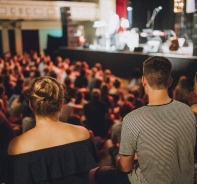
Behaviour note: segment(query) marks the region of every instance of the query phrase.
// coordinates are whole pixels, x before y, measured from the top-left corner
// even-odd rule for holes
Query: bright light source
[[[95,21],[93,25],[94,28],[102,27],[106,27],[107,25],[105,21]]]
[[[127,29],[125,28],[129,28],[129,23],[128,19],[122,18],[121,19],[121,27]]]
[[[134,9],[131,7],[127,7],[127,11],[132,11]]]
[[[184,0],[174,0],[174,12],[177,13],[182,12],[184,7]]]

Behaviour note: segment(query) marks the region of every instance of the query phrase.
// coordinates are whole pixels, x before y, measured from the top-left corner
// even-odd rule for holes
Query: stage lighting
[[[183,11],[184,5],[184,0],[174,0],[174,11],[175,13],[179,13]]]

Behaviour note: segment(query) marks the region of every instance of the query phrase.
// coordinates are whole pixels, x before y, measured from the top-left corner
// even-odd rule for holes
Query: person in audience
[[[15,134],[12,128],[10,123],[2,112],[1,110],[0,112],[0,184],[5,183],[6,178],[6,170],[7,152],[8,146],[10,141],[14,138]]]
[[[36,126],[30,130],[15,138],[10,143],[8,149],[8,175],[6,184],[26,184],[30,182],[33,183],[71,183],[84,184],[89,182],[89,170],[90,170],[96,167],[99,160],[94,144],[90,138],[90,134],[88,130],[81,126],[77,126],[66,123],[59,122],[59,116],[64,100],[64,91],[62,86],[56,79],[49,77],[40,77],[35,79],[30,88],[28,94],[29,105],[35,116],[36,122]]]
[[[128,94],[127,100],[132,102],[135,107],[135,109],[139,108],[143,106],[148,103],[146,99],[146,95],[145,94],[143,98],[141,98],[139,93],[140,93],[138,89],[134,89],[136,90],[129,91],[129,96]],[[145,100],[144,98],[145,96]]]
[[[111,89],[109,90],[109,94],[114,98],[115,106],[119,106],[119,102],[123,102],[125,100],[124,97],[124,93],[121,87],[121,82],[119,78],[116,78],[113,83],[113,85]]]
[[[77,90],[74,85],[74,84],[70,78],[68,77],[66,77],[64,81],[65,88],[65,92],[71,99],[74,98],[75,98],[75,93],[76,95]]]
[[[86,76],[85,70],[83,69],[80,70],[80,75],[76,77],[75,82],[74,83],[76,88],[87,88],[88,84],[88,80]]]
[[[121,131],[122,127],[123,119],[127,114],[133,110],[134,110],[134,107],[132,103],[128,101],[125,101],[120,107],[119,111],[120,117],[121,118],[119,122],[115,123],[112,128],[111,137],[112,145],[109,149],[109,153],[111,157],[112,161],[112,165],[115,166],[116,166],[116,158],[119,152],[120,143],[121,135]]]
[[[168,95],[168,89],[172,82],[171,73],[172,64],[167,58],[156,56],[148,59],[143,63],[143,73],[142,82],[149,101],[147,105],[137,109],[128,114],[124,117],[122,126],[120,148],[119,152],[120,156],[117,160],[117,165],[120,170],[127,173],[130,181],[133,184],[146,183],[163,183],[168,184],[173,183],[186,184],[184,183],[193,184],[194,182],[194,148],[196,140],[196,120],[194,115],[189,106],[181,102],[171,99]],[[138,165],[133,166],[135,154],[136,153],[138,157]]]
[[[109,95],[109,89],[107,85],[108,84],[104,84],[100,87],[101,95],[101,101],[107,104],[108,108],[110,109],[110,113],[113,113],[115,105],[114,100],[114,98],[113,97]]]
[[[74,106],[72,101],[71,103],[71,99],[70,97],[66,97],[66,98],[62,107],[61,111],[59,115],[59,119],[62,123],[63,122],[67,123],[69,118],[73,113],[74,115]]]
[[[142,84],[141,77],[142,79],[142,76],[140,68],[135,68],[131,75],[129,85],[128,86],[131,90],[137,88],[135,87],[139,87],[140,88]]]
[[[83,114],[83,109],[84,105],[88,103],[89,102],[85,100],[85,97],[84,92],[78,90],[75,94],[73,101],[70,101],[68,105],[72,106],[73,108],[73,113],[77,115],[81,118],[82,117],[84,113]]]
[[[196,118],[197,121],[197,73],[196,71],[194,78],[194,91],[193,91],[187,95],[188,104],[191,106],[191,110],[192,110]],[[195,165],[197,162],[197,145],[196,143],[194,155],[195,159]],[[197,139],[197,134],[196,136],[196,141]],[[196,171],[196,166],[195,169]],[[196,179],[196,174],[195,177]]]
[[[131,184],[128,178],[127,173],[125,173],[116,168],[112,166],[101,166],[90,170],[89,175],[90,180],[90,184]]]
[[[101,94],[99,89],[93,89],[91,93],[91,101],[88,103],[84,105],[84,111],[85,119],[84,123],[90,131],[91,130],[92,130],[95,136],[99,136],[102,138],[104,138],[107,134],[112,122],[110,121],[109,116],[109,109],[106,103],[102,102],[101,103],[100,97],[101,99]]]
[[[67,121],[67,122],[71,124],[76,125],[82,126],[81,120],[80,116],[76,114],[71,114],[73,115],[70,115]]]
[[[8,108],[8,98],[6,94],[5,96],[5,87],[2,85],[0,85],[0,110],[4,113],[6,113]]]
[[[175,87],[173,91],[173,99],[177,100],[184,103],[188,104],[187,97],[188,94],[192,91],[192,87],[190,85],[186,76],[180,76],[178,83]]]
[[[190,92],[187,96],[188,103],[191,107],[191,108],[194,113],[196,117],[197,120],[197,72],[195,73],[194,82],[194,91]]]
[[[90,91],[91,92],[94,88],[98,88],[99,89],[101,85],[102,81],[98,78],[96,78],[96,74],[97,70],[94,66],[91,71],[91,75],[88,82],[88,87]]]
[[[103,80],[104,76],[104,74],[101,63],[95,63],[94,67],[97,69],[96,72],[95,77],[98,79]]]
[[[15,82],[13,81],[11,81],[11,79],[9,75],[5,75],[4,78],[3,84],[5,88],[5,95],[7,95],[8,99],[13,95],[14,91]]]
[[[84,105],[88,103],[89,102],[85,100],[85,94],[81,91],[78,90],[75,94],[75,97],[74,104],[79,105]]]
[[[34,117],[28,116],[30,117],[27,116],[23,118],[22,121],[22,133],[23,133],[35,127],[36,124],[35,119]]]

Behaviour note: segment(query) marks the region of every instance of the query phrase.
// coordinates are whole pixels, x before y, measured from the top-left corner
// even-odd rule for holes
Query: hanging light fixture
[[[175,13],[179,13],[183,11],[184,5],[184,0],[174,0],[174,11]]]

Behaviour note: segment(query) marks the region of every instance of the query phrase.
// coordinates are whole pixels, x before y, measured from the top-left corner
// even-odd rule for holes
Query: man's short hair
[[[151,57],[144,61],[143,66],[143,74],[147,81],[150,86],[154,89],[163,89],[167,88],[171,77],[171,71],[172,65],[170,61],[166,58],[164,57],[154,56],[156,57]]]

